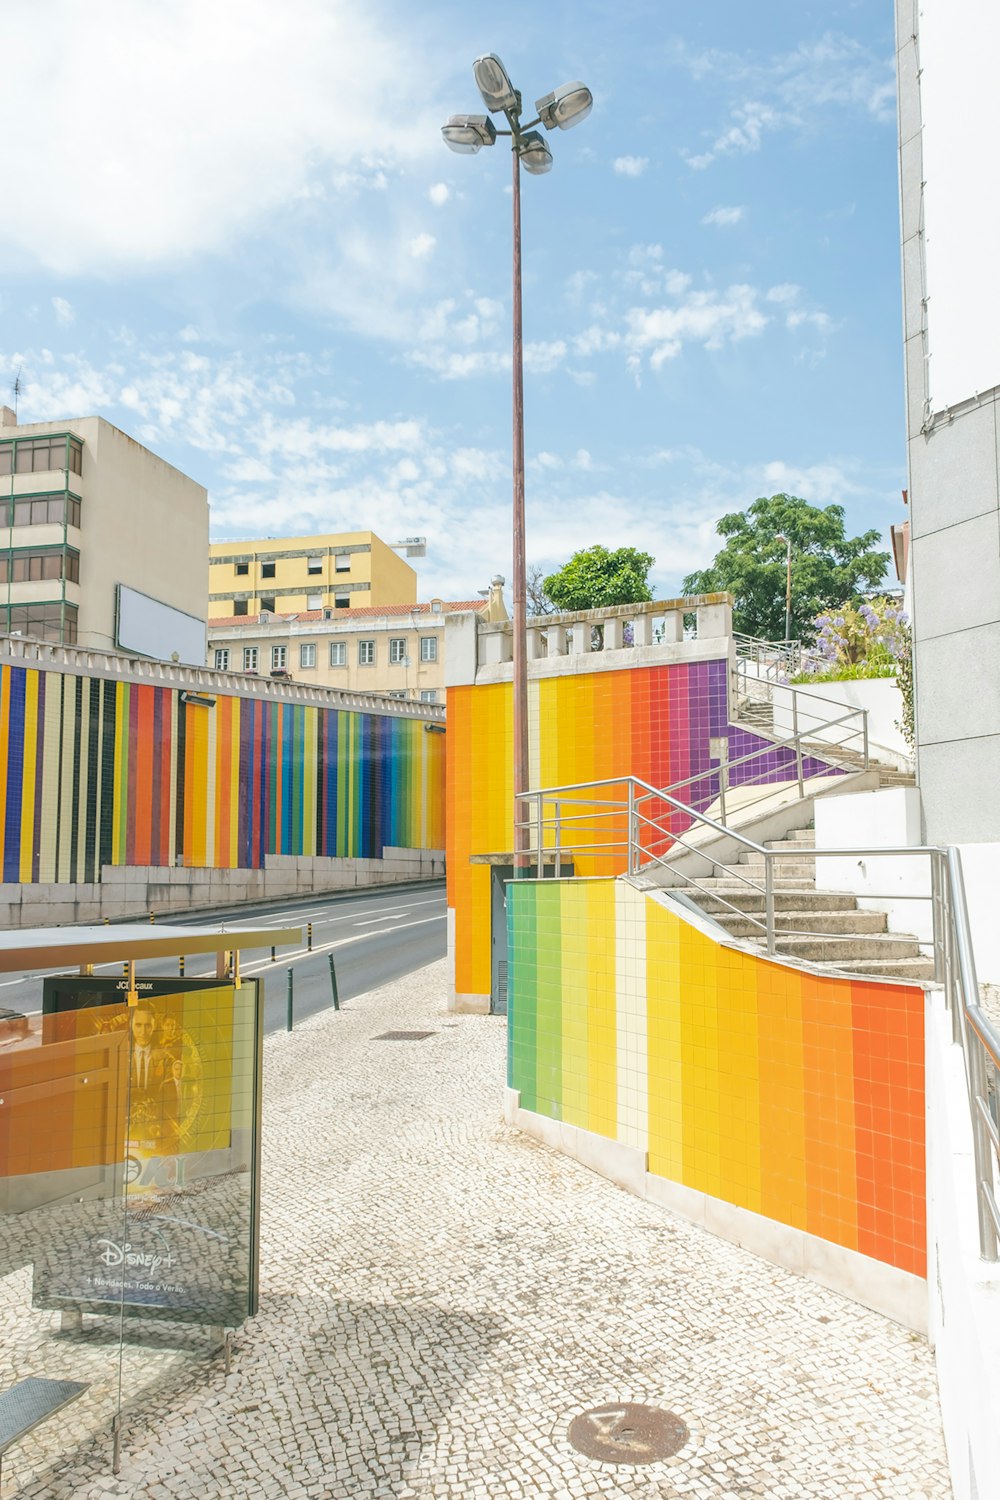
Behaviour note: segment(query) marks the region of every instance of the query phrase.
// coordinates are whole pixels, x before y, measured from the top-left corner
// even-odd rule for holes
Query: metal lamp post
[[[529,836],[521,800],[529,785],[526,619],[526,572],[524,494],[523,374],[521,268],[520,166],[535,176],[550,171],[553,157],[543,135],[531,127],[540,124],[547,129],[566,129],[584,120],[594,104],[590,90],[580,82],[571,82],[535,101],[536,118],[522,124],[522,96],[513,86],[501,60],[493,53],[478,57],[472,71],[489,114],[452,116],[441,131],[446,144],[459,154],[475,154],[484,146],[493,146],[498,136],[511,137],[513,170],[513,682],[515,873],[522,873],[527,864]],[[491,114],[503,114],[510,129],[498,131],[490,118]]]
[[[786,592],[785,615],[785,642],[791,641],[791,598],[792,576],[792,546],[791,539],[779,534],[774,539],[786,544]]]

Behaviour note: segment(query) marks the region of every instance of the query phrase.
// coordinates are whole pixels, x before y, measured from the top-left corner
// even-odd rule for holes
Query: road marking
[[[314,946],[312,950],[304,949],[296,950],[281,956],[273,966],[269,959],[257,961],[250,965],[241,965],[241,974],[247,974],[262,969],[279,967],[287,961],[292,963],[298,959],[313,957],[317,954],[348,945],[390,932],[395,932],[407,927],[413,927],[443,920],[443,916],[421,919],[408,923],[396,924],[379,932],[366,932],[321,945]]]

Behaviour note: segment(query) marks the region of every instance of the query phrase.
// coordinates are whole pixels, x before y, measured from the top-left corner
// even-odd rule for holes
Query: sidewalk
[[[950,1496],[930,1349],[902,1328],[679,1221],[503,1126],[504,1025],[499,1019],[445,1013],[443,962],[266,1041],[261,1312],[235,1340],[232,1374],[219,1361],[194,1367],[125,1427],[120,1477],[110,1477],[108,1445],[86,1448],[21,1493],[35,1500],[116,1496],[147,1500],[349,1500],[362,1496],[398,1500],[566,1500],[594,1496],[843,1500],[855,1496],[937,1500]],[[612,1466],[585,1457],[568,1445],[567,1426],[577,1412],[620,1401],[649,1402],[678,1414],[691,1436],[674,1458],[641,1467]],[[373,1041],[382,1031],[406,1028],[434,1032],[423,1041]]]

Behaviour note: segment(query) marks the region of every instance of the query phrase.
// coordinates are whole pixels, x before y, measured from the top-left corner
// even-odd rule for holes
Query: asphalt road
[[[293,973],[293,1016],[299,1020],[333,1005],[329,957],[334,959],[340,1003],[395,980],[445,955],[446,945],[445,883],[430,883],[317,896],[251,906],[219,908],[182,917],[164,917],[169,925],[215,925],[223,921],[267,930],[280,926],[302,926],[303,945],[278,951],[272,964],[269,950],[243,949],[241,965],[243,975],[264,978],[266,1032],[286,1026],[288,971]],[[28,1014],[41,1011],[42,977],[61,971],[56,969],[4,977],[0,982],[0,1010],[6,1008]],[[215,955],[192,957],[186,963],[186,977],[207,977],[215,974]],[[174,977],[177,966],[159,959],[137,964],[137,973],[151,976]],[[120,963],[95,966],[95,973],[120,974]],[[312,922],[312,952],[306,949],[306,926]]]

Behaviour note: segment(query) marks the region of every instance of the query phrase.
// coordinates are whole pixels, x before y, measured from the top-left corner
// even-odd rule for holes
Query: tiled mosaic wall
[[[718,777],[711,774],[710,739],[728,736],[730,760],[751,754],[752,759],[731,774],[731,783],[785,781],[795,777],[794,754],[727,720],[727,660],[719,660],[556,676],[529,681],[531,786],[563,785],[632,774],[660,788],[696,776],[678,798],[706,809],[718,796]],[[490,993],[489,869],[469,865],[469,855],[512,850],[512,698],[509,684],[449,688],[447,817],[449,905],[456,910],[455,987],[459,994]],[[575,824],[571,841],[577,849],[596,840],[622,840],[625,820],[604,819],[589,826]],[[624,869],[624,859],[583,853],[575,859],[577,872],[612,874]],[[828,773],[825,764],[806,758],[802,767],[806,776]],[[684,824],[677,819],[673,832],[682,832]]]
[[[521,1092],[520,1106],[648,1152],[649,1172],[920,1276],[926,1273],[923,994],[919,987],[815,976],[720,945],[623,880],[520,881],[509,888],[509,1085]]]
[[[435,848],[443,847],[444,735],[425,734],[423,721],[248,698],[216,696],[214,707],[182,702],[180,690],[6,665],[0,668],[0,830],[3,882],[28,883],[99,881],[101,865],[261,868],[266,854],[380,858],[384,847]]]

